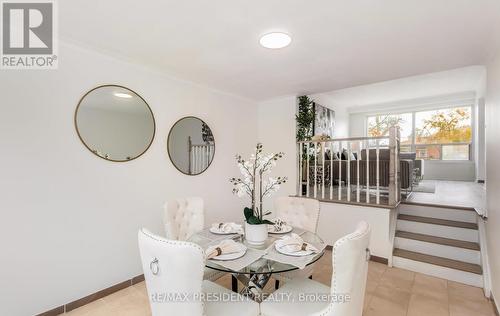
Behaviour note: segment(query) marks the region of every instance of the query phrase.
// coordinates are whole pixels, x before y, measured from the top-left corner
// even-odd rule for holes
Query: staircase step
[[[445,238],[474,242],[479,243],[479,230],[469,229],[458,227],[446,226],[438,225],[431,223],[420,222],[407,220],[399,220],[398,218],[396,225],[397,230],[427,235]]]
[[[478,230],[478,225],[475,223],[456,221],[427,217],[409,215],[399,214],[398,217],[399,220],[403,220],[423,223],[430,224],[446,226],[453,227],[469,229]]]
[[[474,211],[467,210],[461,209],[453,209],[441,207],[433,206],[410,204],[400,204],[398,207],[398,214],[418,216],[435,218],[456,221],[469,222],[473,223],[477,223],[479,215]]]
[[[436,256],[433,256],[416,252],[395,248],[392,254],[395,256],[412,260],[426,263],[444,267],[462,271],[477,274],[482,276],[482,269],[480,265],[468,263],[464,262]]]
[[[445,205],[441,204],[425,203],[410,201],[402,201],[401,204],[408,205],[423,206],[441,208],[445,209],[458,210],[463,210],[472,212],[476,212],[475,208],[471,207],[467,207],[454,205]]]
[[[461,248],[480,251],[480,247],[478,243],[465,241],[454,239],[439,237],[423,234],[401,231],[397,230],[396,233],[396,237],[404,238],[409,239],[432,243]]]
[[[431,276],[477,287],[482,288],[484,287],[484,282],[483,275],[472,273],[436,265],[395,256],[393,256],[392,260],[393,266],[399,268]]]

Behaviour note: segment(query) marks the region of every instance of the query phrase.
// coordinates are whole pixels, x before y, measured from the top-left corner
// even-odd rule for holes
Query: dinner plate
[[[279,231],[274,230],[276,229],[274,225],[268,225],[268,233],[275,234],[285,234],[291,232],[293,229],[293,227],[289,225],[287,225],[283,226],[281,230]]]
[[[315,253],[314,252],[310,250],[303,250],[294,252],[290,252],[286,251],[286,247],[283,247],[283,244],[279,242],[281,241],[279,240],[278,239],[275,243],[275,248],[279,253],[290,256],[295,256],[297,257],[310,255]]]
[[[239,232],[226,232],[213,227],[212,226],[209,230],[211,233],[221,235],[227,235],[236,234]]]
[[[247,248],[245,245],[241,244],[240,244],[242,250],[238,252],[227,254],[223,254],[216,257],[211,258],[210,260],[219,261],[223,261],[234,260],[239,258],[245,255]]]

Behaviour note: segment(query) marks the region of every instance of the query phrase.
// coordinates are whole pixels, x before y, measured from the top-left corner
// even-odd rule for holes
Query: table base
[[[267,273],[243,274],[239,274],[235,273],[231,274],[242,283],[244,287],[239,293],[244,296],[248,297],[255,301],[259,303],[263,301],[263,290],[266,285],[271,277],[272,273]]]

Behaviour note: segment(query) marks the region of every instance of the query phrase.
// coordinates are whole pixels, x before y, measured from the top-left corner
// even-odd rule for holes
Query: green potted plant
[[[287,181],[287,177],[280,177],[274,178],[266,176],[276,164],[278,160],[284,156],[284,153],[280,152],[276,154],[263,154],[263,144],[257,143],[255,151],[248,160],[243,159],[241,155],[236,155],[236,160],[243,178],[230,178],[230,182],[234,185],[232,192],[240,197],[249,197],[251,202],[251,207],[244,207],[245,225],[245,236],[248,243],[255,245],[260,245],[264,244],[268,236],[267,224],[273,224],[273,222],[263,218],[271,213],[263,211],[263,199],[277,191],[281,185]]]
[[[298,108],[297,109],[297,113],[295,117],[296,121],[296,142],[306,141],[310,141],[313,136],[313,125],[315,117],[314,100],[307,96],[305,95],[297,97]],[[307,159],[307,155],[309,155],[310,163],[314,163],[315,155],[312,155],[310,149],[304,145],[302,148],[301,158],[302,160],[302,179],[307,179],[307,166],[305,162]],[[301,190],[303,185],[301,184]]]

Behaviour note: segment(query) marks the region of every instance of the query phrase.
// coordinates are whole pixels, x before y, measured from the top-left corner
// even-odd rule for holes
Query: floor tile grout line
[[[378,288],[380,285],[382,279],[385,273],[386,273],[388,269],[387,265],[385,268],[384,266],[384,270],[381,274],[378,279],[377,284],[374,290],[374,293],[376,293]],[[372,294],[370,299],[367,305],[368,310],[369,309],[374,296],[373,294]],[[365,294],[366,296],[366,291]]]
[[[410,307],[410,304],[413,293],[413,289],[415,285],[415,282],[416,274],[414,271],[413,275],[410,291],[410,296],[407,307],[406,312],[406,316],[408,316],[409,311]]]
[[[446,280],[446,293],[448,296],[448,316],[451,316],[451,312],[450,297],[450,281],[448,280]]]

